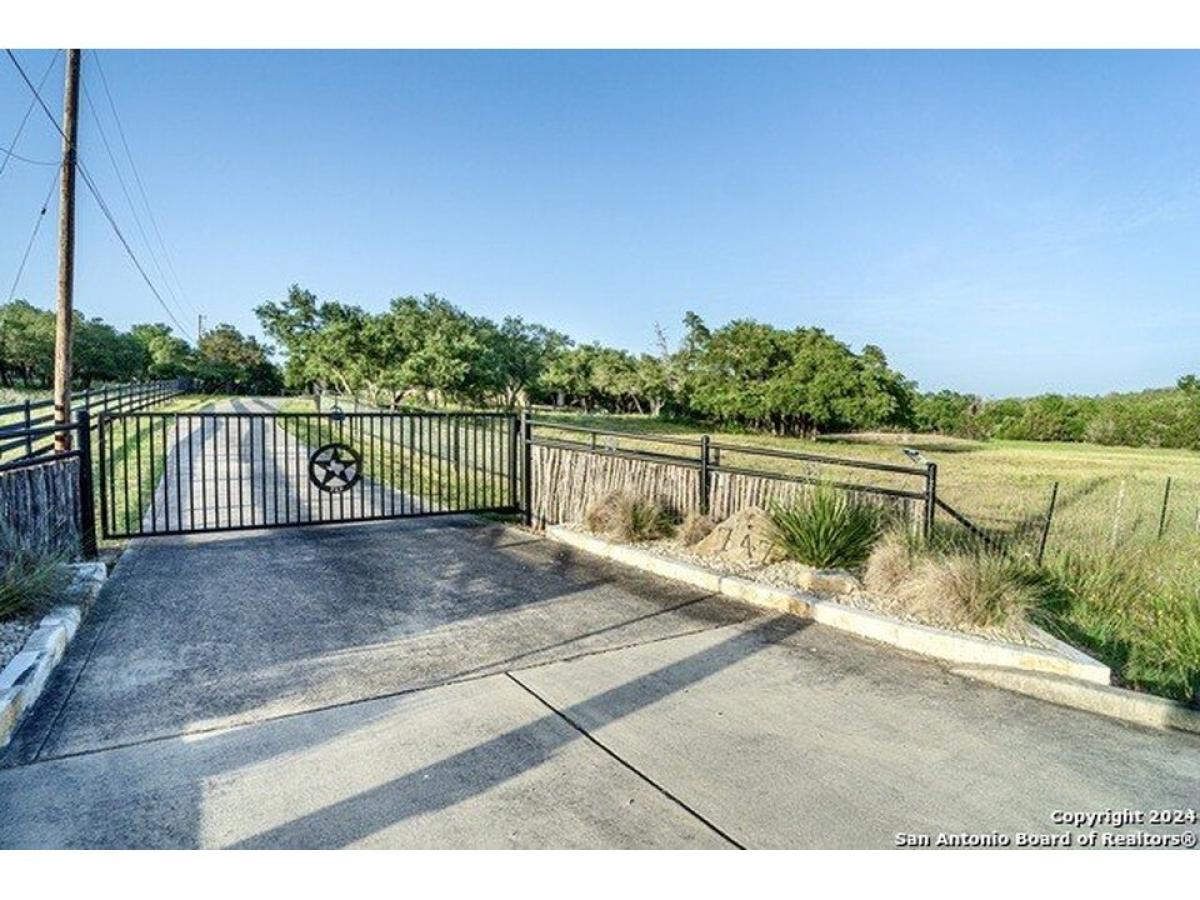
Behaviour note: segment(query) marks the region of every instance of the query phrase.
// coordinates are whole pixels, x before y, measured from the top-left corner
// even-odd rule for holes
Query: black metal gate
[[[99,421],[99,464],[102,534],[108,538],[177,534],[360,521],[473,512],[513,513],[519,506],[518,465],[519,421],[514,415],[479,413],[334,413],[238,412],[166,413],[140,412],[102,414]]]

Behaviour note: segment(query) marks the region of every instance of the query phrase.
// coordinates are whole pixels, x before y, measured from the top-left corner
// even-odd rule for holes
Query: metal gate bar
[[[239,411],[194,413],[131,412],[101,415],[98,431],[102,534],[107,538],[198,533],[463,513],[514,512],[518,506],[516,466],[517,418],[501,413],[292,413]]]

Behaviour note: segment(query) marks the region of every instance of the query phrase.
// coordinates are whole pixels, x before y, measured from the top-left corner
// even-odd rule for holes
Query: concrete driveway
[[[501,525],[445,518],[159,539],[135,544],[122,560],[39,706],[8,749],[0,775],[0,845],[8,847],[818,847],[891,846],[897,833],[1054,831],[1053,811],[1200,806],[1200,740],[1182,735],[1143,731],[961,680],[938,667],[797,619],[765,615],[657,578],[638,575]]]

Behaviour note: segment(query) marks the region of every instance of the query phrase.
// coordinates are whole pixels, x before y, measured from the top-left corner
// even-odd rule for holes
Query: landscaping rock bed
[[[711,570],[720,574],[738,576],[773,586],[809,591],[838,604],[883,615],[910,623],[930,626],[996,641],[1041,649],[1052,649],[1036,630],[1023,623],[997,627],[982,627],[942,621],[925,621],[909,614],[895,600],[865,591],[850,574],[841,572],[817,570],[793,561],[759,563],[699,553],[695,547],[686,547],[674,537],[633,545],[658,556]],[[589,533],[581,523],[569,523],[562,526],[584,534]]]
[[[1009,669],[1071,679],[1088,684],[1110,685],[1112,673],[1107,666],[1027,624],[1028,631],[1014,631],[1012,639],[1000,629],[971,631],[938,627],[871,608],[872,597],[864,592],[835,596],[818,594],[811,589],[773,584],[760,577],[762,572],[736,565],[724,573],[693,553],[689,554],[667,541],[632,544],[611,541],[577,526],[573,528],[559,525],[546,528],[547,538],[648,573],[679,581],[697,588],[780,613],[801,616],[823,625],[959,666]],[[810,578],[815,572],[809,569],[804,578]]]
[[[2,631],[4,659],[0,669],[0,749],[8,743],[23,717],[38,699],[52,672],[64,656],[67,646],[77,632],[83,617],[97,596],[107,577],[106,566],[101,562],[68,564],[70,580],[58,603],[45,614],[17,619],[5,623]]]
[[[0,623],[0,671],[21,651],[27,639],[37,628],[41,616],[22,616]]]

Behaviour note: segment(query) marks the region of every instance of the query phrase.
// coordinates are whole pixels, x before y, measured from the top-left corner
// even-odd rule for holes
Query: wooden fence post
[[[705,515],[709,514],[710,502],[709,437],[706,433],[700,437],[699,495],[700,514]]]

